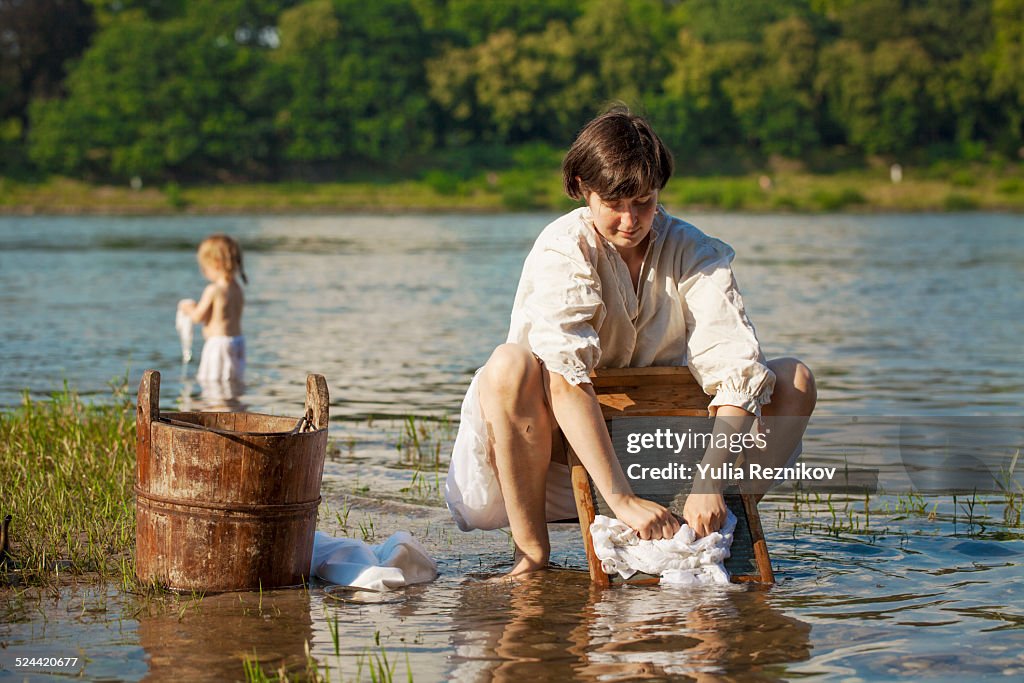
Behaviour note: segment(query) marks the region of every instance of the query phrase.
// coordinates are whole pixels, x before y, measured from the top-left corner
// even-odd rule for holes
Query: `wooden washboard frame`
[[[709,400],[686,367],[650,367],[598,370],[591,377],[606,421],[618,417],[683,416],[707,417]],[[733,582],[774,583],[774,576],[754,496],[726,491],[725,504],[736,516],[738,521],[731,550],[733,555],[725,563]],[[565,443],[580,526],[584,540],[591,581],[603,587],[618,583],[653,584],[659,581],[658,576],[638,575],[625,582],[605,574],[595,553],[589,528],[597,513],[612,515],[569,445]],[[672,501],[645,495],[643,490],[634,488],[636,494],[669,507]],[[682,510],[672,509],[679,515]]]

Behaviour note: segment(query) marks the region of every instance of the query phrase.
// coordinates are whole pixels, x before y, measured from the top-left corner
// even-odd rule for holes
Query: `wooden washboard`
[[[686,367],[650,367],[597,370],[591,378],[605,418],[671,416],[707,417],[709,400]],[[725,563],[733,582],[775,583],[772,568],[754,496],[727,491],[724,496],[726,505],[736,516],[738,521],[731,550],[731,557]],[[571,471],[575,500],[586,551],[591,580],[601,586],[623,583],[658,583],[658,577],[639,573],[626,582],[605,574],[595,553],[589,528],[597,513],[614,517],[567,442],[565,446]],[[645,492],[640,482],[635,482],[634,493],[668,507],[681,516],[682,509],[673,504],[674,495]],[[617,450],[620,461],[623,454]]]

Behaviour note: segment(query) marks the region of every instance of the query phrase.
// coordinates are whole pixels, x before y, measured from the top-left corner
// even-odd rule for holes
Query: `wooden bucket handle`
[[[327,429],[329,418],[329,394],[327,384],[324,376],[317,374],[308,374],[306,388],[306,402],[305,407],[306,415],[316,429]]]
[[[150,458],[151,440],[151,427],[153,422],[159,420],[160,373],[155,370],[146,370],[143,375],[138,392],[136,418],[137,442],[137,458],[140,463],[148,463]]]
[[[137,438],[137,454],[148,457],[151,440],[151,431],[152,423],[160,420],[159,398],[161,374],[155,370],[146,370],[139,385],[136,416]],[[305,412],[307,418],[316,429],[327,429],[329,420],[329,392],[324,376],[310,373],[307,377]]]

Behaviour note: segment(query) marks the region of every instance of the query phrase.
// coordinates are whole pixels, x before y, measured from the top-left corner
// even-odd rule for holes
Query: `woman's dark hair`
[[[617,106],[587,123],[581,131],[565,156],[562,166],[564,189],[568,196],[577,200],[583,198],[585,190],[595,191],[602,199],[614,201],[625,198],[641,196],[663,188],[673,173],[674,163],[670,152],[645,119],[631,113],[625,106]]]

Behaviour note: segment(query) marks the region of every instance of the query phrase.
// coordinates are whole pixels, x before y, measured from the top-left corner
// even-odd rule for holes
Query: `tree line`
[[[949,158],[1018,157],[1024,143],[1024,0],[0,0],[0,170],[60,174],[89,179],[271,179],[399,172],[442,164],[498,164],[510,149],[539,144],[563,150],[581,125],[612,100],[648,115],[687,170],[686,160],[711,151],[804,158],[841,152],[858,156],[940,155]]]

